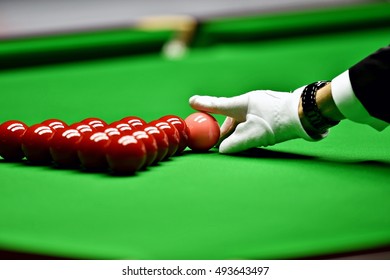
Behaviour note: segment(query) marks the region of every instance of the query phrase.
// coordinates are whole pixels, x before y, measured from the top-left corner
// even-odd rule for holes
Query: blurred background
[[[181,14],[191,15],[201,20],[213,17],[221,17],[242,14],[266,13],[290,10],[300,10],[310,8],[316,8],[375,2],[387,2],[383,0],[279,0],[275,1],[267,0],[202,0],[192,1],[170,0],[72,0],[65,1],[60,0],[0,0],[0,38],[31,35],[35,34],[65,32],[79,30],[107,28],[130,25],[145,16]]]

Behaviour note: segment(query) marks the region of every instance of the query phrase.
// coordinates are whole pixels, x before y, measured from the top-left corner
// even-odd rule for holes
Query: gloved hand
[[[219,153],[233,153],[249,149],[249,148],[272,145],[295,138],[302,138],[309,141],[314,141],[324,138],[326,134],[320,136],[319,139],[310,137],[303,128],[298,113],[298,109],[300,97],[303,87],[296,90],[292,93],[266,90],[259,90],[253,91],[237,96],[231,98],[193,95],[189,101],[191,107],[197,110],[207,112],[213,114],[221,114],[227,116],[221,127],[221,137],[219,149]]]

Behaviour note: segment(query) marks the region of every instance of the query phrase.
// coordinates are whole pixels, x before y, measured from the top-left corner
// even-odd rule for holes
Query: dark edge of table
[[[388,245],[382,246],[374,248],[358,250],[354,251],[338,253],[320,255],[316,256],[311,256],[296,258],[286,259],[289,260],[390,260],[390,244]],[[22,251],[4,250],[0,249],[0,260],[85,260],[85,258],[76,258],[57,256],[46,254],[23,252]],[[95,260],[101,260],[100,258]]]

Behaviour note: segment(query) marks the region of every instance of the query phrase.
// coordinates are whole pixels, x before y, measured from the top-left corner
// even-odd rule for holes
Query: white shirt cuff
[[[348,70],[333,79],[331,84],[332,96],[336,105],[342,114],[348,119],[352,121],[360,123],[369,125],[379,131],[385,129],[389,124],[386,122],[371,116],[361,103],[354,93],[351,84],[349,76],[349,72]]]

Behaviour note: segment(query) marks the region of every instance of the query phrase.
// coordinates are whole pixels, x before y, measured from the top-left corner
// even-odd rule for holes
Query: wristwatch
[[[301,96],[303,113],[310,124],[317,132],[321,134],[326,133],[329,128],[338,124],[339,121],[332,120],[323,116],[320,111],[317,105],[316,100],[316,95],[318,90],[323,87],[331,81],[317,81],[306,86],[303,91]]]

